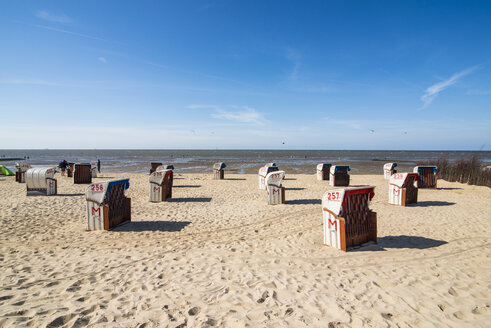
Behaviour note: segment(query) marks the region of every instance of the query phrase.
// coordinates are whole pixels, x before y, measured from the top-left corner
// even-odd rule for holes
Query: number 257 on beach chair
[[[374,186],[365,186],[361,187],[342,189],[334,189],[325,193],[322,199],[323,218],[324,228],[324,244],[346,251],[347,247],[359,245],[370,241],[377,242],[377,221],[375,212],[370,211],[369,204],[374,195]]]

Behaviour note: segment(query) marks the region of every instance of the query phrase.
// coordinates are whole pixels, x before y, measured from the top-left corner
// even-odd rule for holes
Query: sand
[[[388,182],[380,175],[352,175],[352,185],[370,184],[376,186],[376,194],[371,206],[378,214],[378,245],[359,248],[346,253],[323,245],[322,217],[320,199],[329,186],[327,181],[317,181],[314,175],[288,175],[285,182],[287,205],[266,205],[266,192],[257,188],[257,176],[226,173],[226,180],[211,180],[211,174],[176,174],[172,201],[159,203],[148,203],[148,174],[105,174],[93,181],[129,177],[131,184],[127,194],[132,200],[132,222],[111,231],[85,231],[85,185],[73,185],[73,179],[57,175],[59,196],[26,197],[25,184],[15,183],[13,177],[1,178],[0,186],[0,326],[5,327],[211,327],[488,327],[491,322],[491,262],[490,258],[491,188],[440,181],[438,190],[419,190],[419,204],[406,207],[388,205]]]

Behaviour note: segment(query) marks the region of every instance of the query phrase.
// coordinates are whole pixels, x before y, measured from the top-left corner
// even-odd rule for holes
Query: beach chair
[[[43,195],[48,196],[57,194],[57,180],[53,178],[56,171],[55,167],[41,167],[39,168],[32,168],[28,169],[25,173],[25,177],[27,192],[27,196],[32,196]]]
[[[413,203],[417,203],[418,193],[417,182],[420,176],[416,173],[395,173],[390,177],[389,182],[389,204],[405,206]]]
[[[329,180],[330,170],[332,164],[321,163],[317,165],[317,180]]]
[[[266,186],[265,179],[268,173],[272,172],[279,171],[279,168],[275,166],[264,166],[259,169],[259,174],[258,172],[259,178],[259,189],[264,190],[266,189]]]
[[[131,221],[131,199],[125,196],[125,190],[129,188],[129,179],[123,179],[119,180],[112,180],[96,183],[89,185],[86,191],[86,199],[87,223],[86,230],[109,230],[125,222]]]
[[[73,179],[74,177],[74,184],[88,184],[92,183],[91,163],[76,163],[74,166]]]
[[[224,169],[226,166],[226,164],[222,162],[218,163],[215,163],[213,166],[213,179],[224,179]]]
[[[160,162],[151,162],[150,174],[152,174],[157,168],[158,167],[162,165],[162,163]]]
[[[348,247],[362,244],[370,241],[377,242],[377,221],[375,212],[370,211],[369,204],[374,195],[374,186],[364,186],[344,189],[340,188],[331,190],[325,193],[322,199],[323,220],[324,234],[324,244],[333,247],[346,251]]]
[[[23,162],[22,162],[15,166],[17,166],[17,170],[15,173],[15,181],[21,183],[25,183],[25,172],[29,169],[31,168],[30,164]]]
[[[265,180],[266,187],[267,193],[267,201],[268,205],[285,204],[285,188],[281,184],[284,177],[285,173],[284,171],[274,171],[267,174]]]
[[[97,178],[98,174],[97,168],[96,165],[92,164],[91,165],[91,177],[93,178]]]
[[[384,172],[384,177],[385,179],[389,179],[394,173],[397,173],[397,171],[395,168],[397,165],[397,163],[386,163],[383,168]]]
[[[350,167],[348,166],[342,166],[334,165],[330,167],[330,177],[329,182],[330,186],[349,186],[350,178],[348,171],[350,171]]]
[[[149,179],[150,185],[150,197],[149,202],[160,202],[172,197],[172,181],[173,171],[169,169],[167,170],[160,170],[160,166],[158,169],[151,174]]]
[[[417,187],[420,188],[437,188],[437,167],[435,166],[416,166],[413,171],[414,173],[418,173],[419,175],[419,179],[417,182]]]

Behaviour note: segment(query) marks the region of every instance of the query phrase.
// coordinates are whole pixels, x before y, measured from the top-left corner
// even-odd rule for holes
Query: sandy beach
[[[231,174],[226,172],[224,180],[212,180],[211,174],[175,174],[172,201],[151,204],[148,200],[148,174],[105,173],[93,181],[102,181],[112,178],[130,178],[130,187],[126,194],[132,199],[132,222],[110,231],[86,231],[85,196],[86,185],[74,185],[72,179],[58,175],[58,195],[49,197],[26,197],[26,184],[15,183],[13,176],[0,178],[0,327],[307,327],[489,327],[491,320],[491,263],[490,258],[491,188],[439,181],[437,190],[419,189],[419,204],[406,207],[388,205],[388,182],[380,175],[351,175],[351,185],[372,185],[376,187],[371,207],[378,215],[378,244],[344,252],[323,245],[321,197],[330,188],[327,181],[316,181],[314,174],[288,174],[284,182],[287,204],[272,206],[266,205],[266,191],[257,188],[257,174]]]

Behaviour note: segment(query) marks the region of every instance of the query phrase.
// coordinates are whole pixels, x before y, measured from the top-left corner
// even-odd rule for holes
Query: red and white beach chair
[[[347,247],[359,245],[370,241],[377,242],[377,224],[376,213],[371,211],[369,207],[370,202],[374,195],[374,186],[359,187],[342,189],[334,189],[329,191],[324,194],[322,201],[324,228],[324,244],[346,251]]]
[[[167,170],[160,170],[160,166],[158,169],[151,174],[149,179],[150,185],[150,202],[161,202],[166,200],[172,197],[172,181],[173,171],[169,169]]]
[[[282,181],[285,175],[285,171],[275,171],[267,174],[265,181],[267,193],[267,199],[268,205],[285,204],[285,189],[282,185]]]
[[[213,166],[213,179],[224,179],[224,169],[226,166],[226,164],[222,162],[218,162],[220,163],[215,163]]]
[[[397,173],[397,170],[394,168],[397,167],[397,163],[386,163],[383,168],[384,172],[384,177],[385,179],[389,179],[394,173]]]
[[[420,176],[416,173],[395,173],[390,177],[389,182],[389,204],[405,206],[413,203],[417,203],[418,193],[417,182]]]

